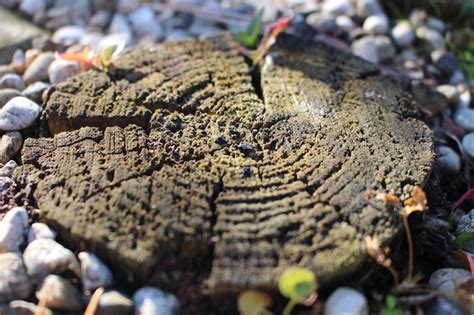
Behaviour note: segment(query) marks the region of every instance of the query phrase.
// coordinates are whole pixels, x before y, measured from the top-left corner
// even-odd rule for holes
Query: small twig
[[[405,229],[408,245],[408,279],[412,279],[413,273],[414,264],[413,262],[414,258],[413,249],[413,241],[411,236],[411,232],[408,221],[408,215],[402,214],[402,218]]]
[[[103,287],[100,287],[94,292],[92,296],[84,313],[84,315],[94,315],[97,309],[99,303],[100,297],[104,292],[105,291]]]

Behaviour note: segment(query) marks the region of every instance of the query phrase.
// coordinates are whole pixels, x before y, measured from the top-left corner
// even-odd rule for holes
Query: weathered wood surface
[[[58,87],[46,107],[45,116],[54,138],[27,139],[22,152],[23,166],[16,171],[15,177],[41,210],[45,220],[56,228],[75,246],[91,248],[109,263],[144,278],[166,261],[187,262],[209,257],[212,264],[209,282],[215,293],[247,287],[274,287],[280,273],[289,266],[300,265],[314,270],[324,284],[353,271],[366,259],[364,242],[367,235],[376,235],[383,241],[390,241],[401,227],[397,215],[381,202],[364,200],[364,193],[369,190],[386,191],[401,195],[412,185],[424,183],[433,160],[431,132],[418,120],[410,99],[396,84],[377,75],[373,66],[359,59],[320,45],[302,44],[289,38],[282,41],[266,59],[261,72],[262,101],[253,87],[247,66],[226,36],[205,40],[138,48],[125,55],[116,63],[118,70],[111,76],[91,70]]]

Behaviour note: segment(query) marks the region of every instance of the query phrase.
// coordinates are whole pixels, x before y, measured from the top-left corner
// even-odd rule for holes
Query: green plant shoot
[[[261,9],[254,17],[250,22],[247,27],[245,31],[239,32],[235,35],[235,40],[240,44],[249,49],[256,47],[262,28],[263,22],[262,18],[263,18],[264,9]]]
[[[298,267],[293,267],[288,269],[280,276],[279,283],[279,289],[282,295],[290,299],[282,314],[284,315],[289,315],[293,309],[297,304],[301,304],[308,300],[311,296],[315,294],[317,287],[316,277],[313,272],[307,269]]]
[[[238,310],[241,315],[269,315],[274,314],[267,310],[272,304],[272,300],[266,293],[255,290],[247,290],[240,293],[238,297]]]

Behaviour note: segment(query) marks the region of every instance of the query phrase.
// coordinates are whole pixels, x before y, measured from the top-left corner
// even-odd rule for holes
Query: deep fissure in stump
[[[187,263],[213,255],[209,283],[214,293],[233,291],[246,287],[274,288],[280,273],[289,266],[300,265],[314,270],[323,284],[354,271],[366,259],[364,242],[367,235],[375,235],[383,241],[390,241],[401,226],[397,214],[380,201],[364,199],[367,190],[386,191],[401,195],[411,185],[423,183],[429,172],[433,158],[431,132],[419,119],[408,95],[389,79],[376,75],[378,69],[360,59],[321,45],[298,41],[290,37],[282,38],[265,60],[260,72],[261,98],[257,95],[247,66],[226,35],[209,39],[136,48],[116,61],[117,71],[111,76],[98,71],[89,71],[57,87],[45,109],[44,116],[54,137],[27,140],[22,151],[23,166],[16,171],[15,178],[43,212],[44,218],[75,246],[93,250],[114,267],[131,272],[143,279],[173,260],[178,269]]]

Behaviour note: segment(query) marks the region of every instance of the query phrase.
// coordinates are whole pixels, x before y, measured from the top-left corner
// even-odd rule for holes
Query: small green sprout
[[[315,301],[317,286],[316,277],[314,273],[308,269],[297,267],[291,267],[284,272],[280,277],[279,282],[279,289],[282,295],[290,299],[284,310],[282,315],[290,315],[296,304],[305,304],[309,300]]]
[[[387,295],[385,301],[386,305],[381,311],[379,315],[400,315],[402,314],[401,310],[397,307],[397,300],[395,296],[391,295]]]
[[[240,293],[237,301],[239,313],[242,315],[269,315],[274,314],[267,310],[272,304],[272,300],[266,293],[255,290],[247,290]]]
[[[246,48],[250,49],[255,48],[258,42],[259,36],[261,32],[263,24],[263,17],[264,9],[261,9],[254,17],[250,22],[247,27],[245,31],[239,32],[235,34],[235,40],[240,44]]]
[[[474,233],[472,232],[466,232],[460,234],[456,237],[455,242],[460,248],[467,251],[471,253],[474,253]]]

